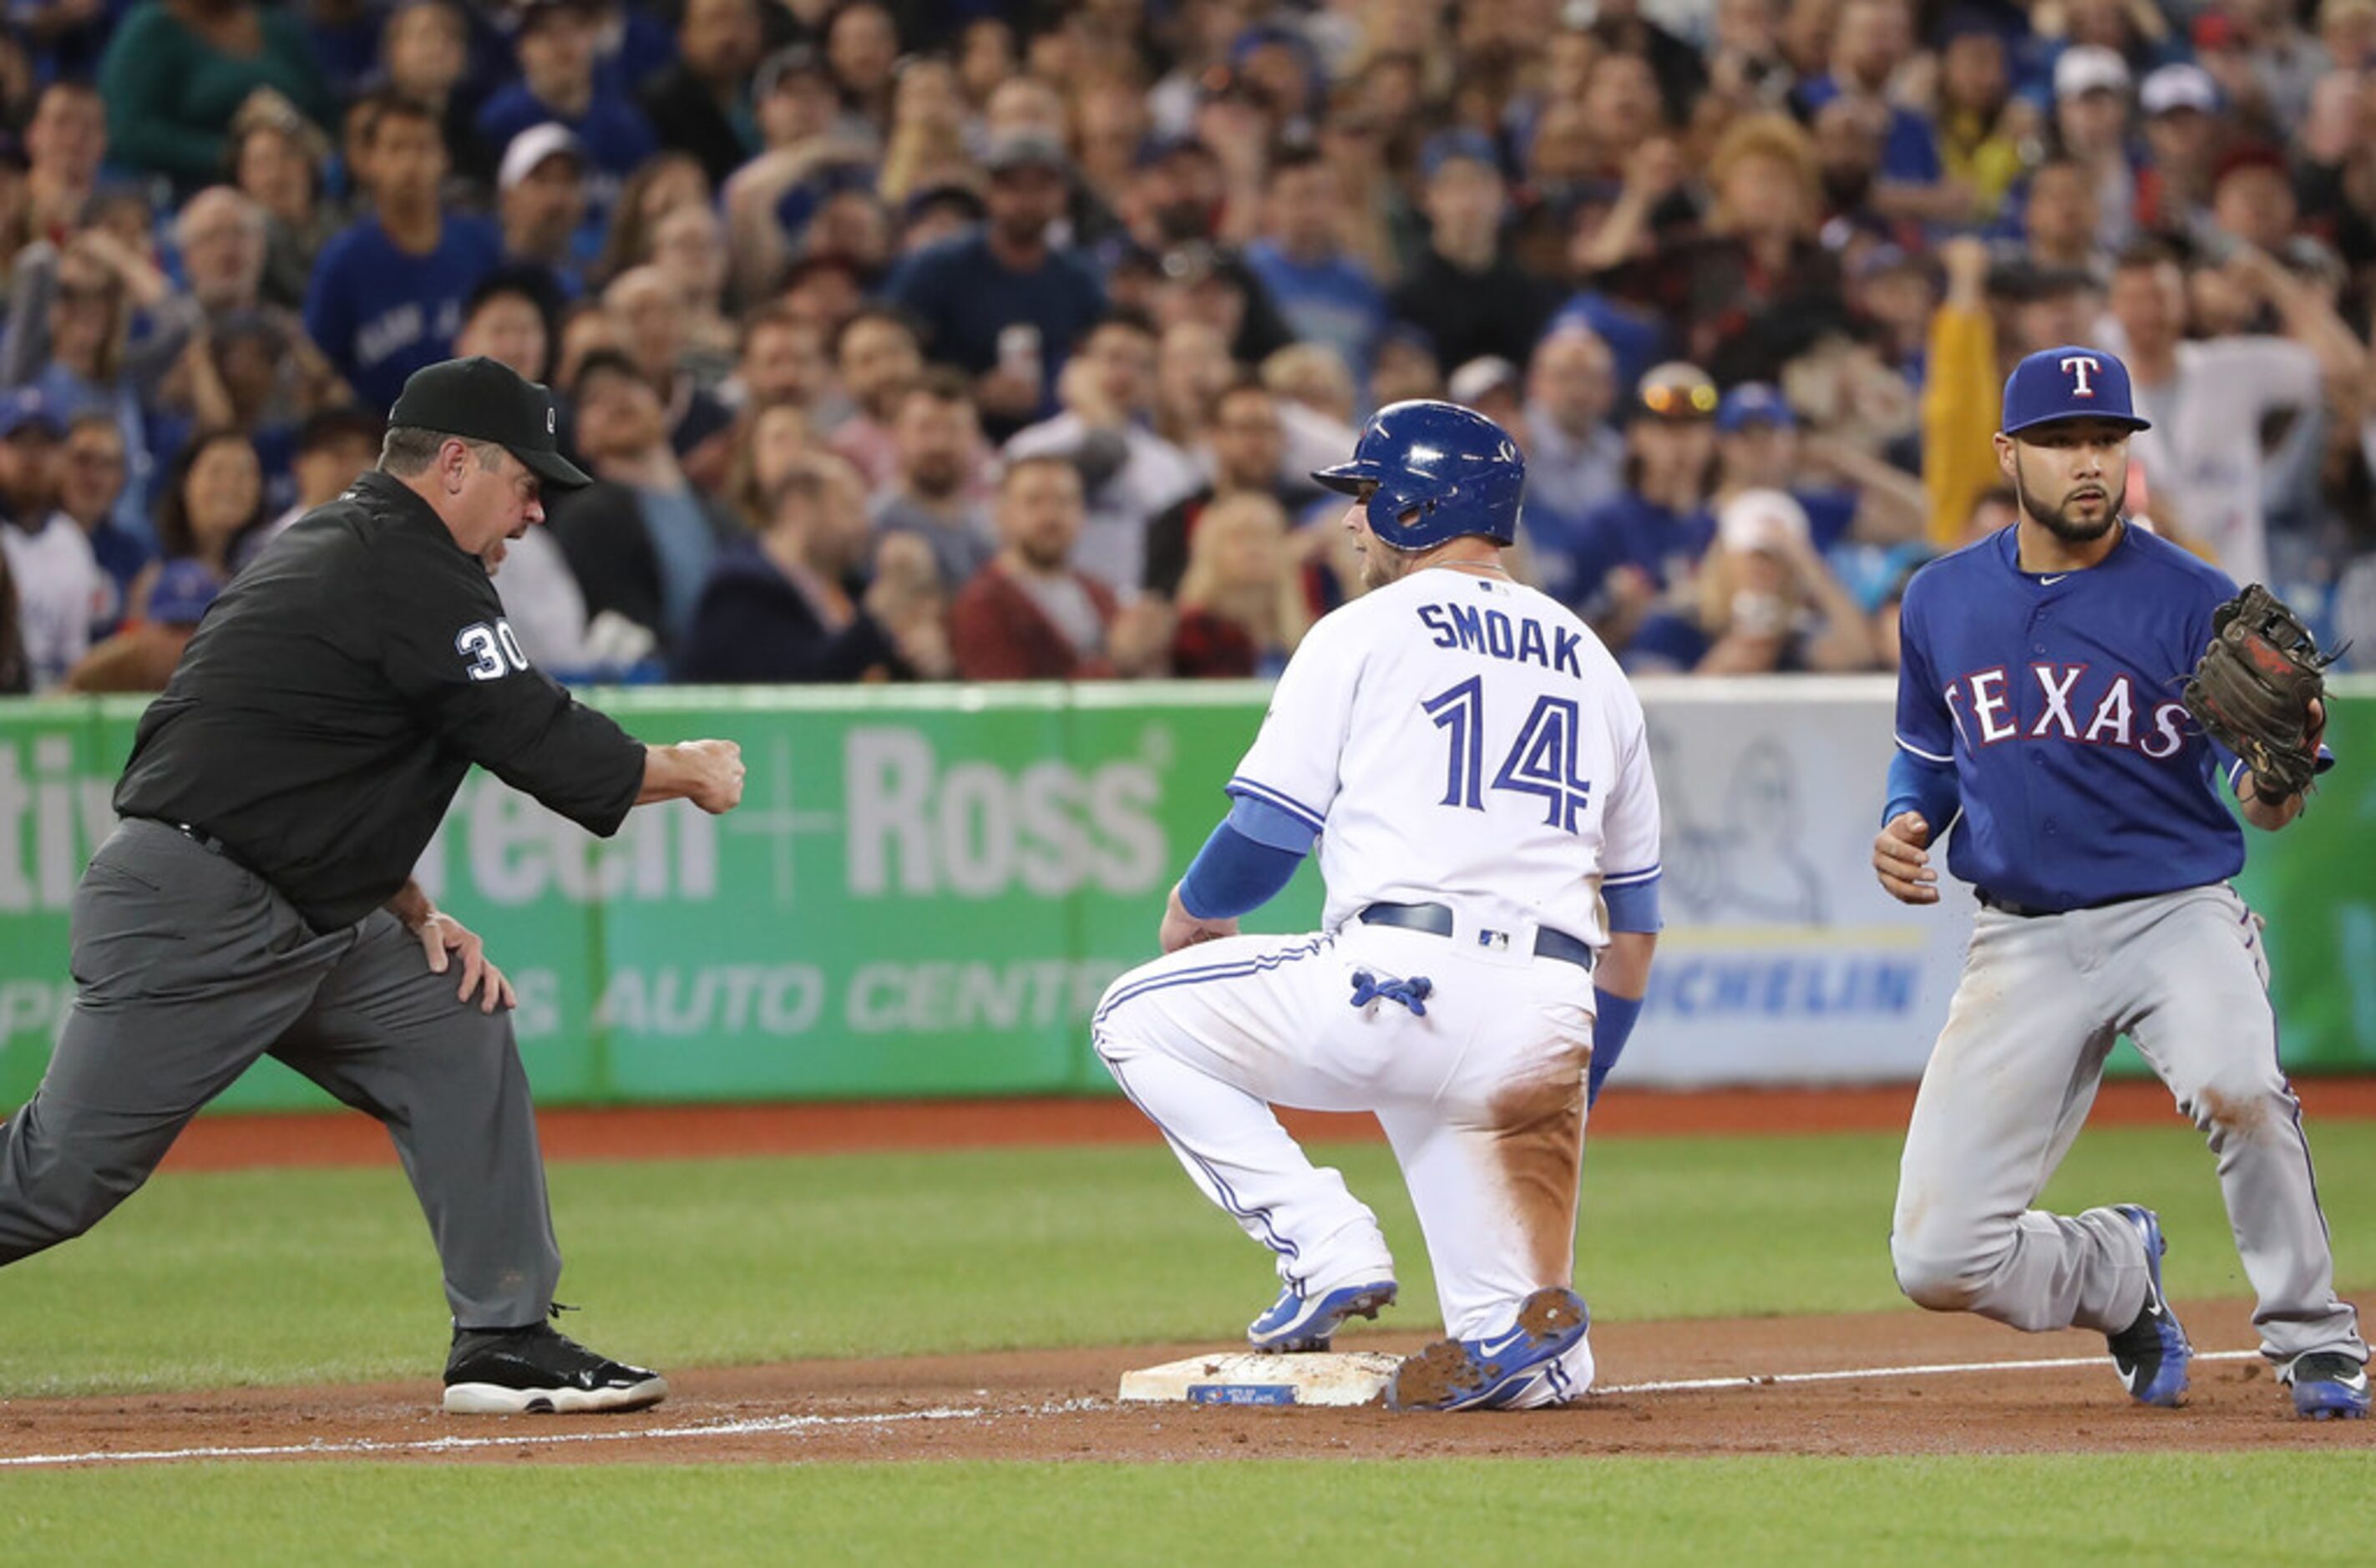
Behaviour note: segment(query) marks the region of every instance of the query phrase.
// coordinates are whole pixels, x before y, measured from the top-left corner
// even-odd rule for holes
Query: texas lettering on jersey
[[[2185,745],[2186,708],[2177,699],[2154,703],[2139,695],[2156,689],[2128,671],[2095,672],[2089,664],[2034,662],[2026,666],[1994,668],[1966,674],[1948,683],[1942,695],[1966,743],[1980,749],[2011,741],[2063,741],[2131,749],[2156,761],[2176,756]]]

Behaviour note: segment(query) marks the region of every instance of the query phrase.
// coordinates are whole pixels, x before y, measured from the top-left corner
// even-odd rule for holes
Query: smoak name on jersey
[[[2224,573],[2140,529],[2129,527],[2105,561],[2093,568],[2043,576],[2021,571],[2013,527],[1927,565],[1910,583],[1902,607],[1897,743],[1923,762],[1954,765],[1963,812],[1949,842],[1949,870],[2002,900],[2045,909],[2071,909],[2218,882],[2242,867],[2242,832],[2217,790],[2216,771],[2236,762],[2192,726],[2179,694],[2211,636],[2211,612],[2234,591]]]
[[[1432,647],[1482,653],[1498,659],[1533,663],[1581,679],[1582,632],[1555,627],[1547,632],[1541,622],[1530,616],[1509,614],[1499,609],[1454,603],[1420,605],[1417,619],[1430,631]]]

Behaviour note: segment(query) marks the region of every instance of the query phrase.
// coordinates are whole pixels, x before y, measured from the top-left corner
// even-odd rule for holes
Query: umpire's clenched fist
[[[697,807],[715,815],[737,807],[742,796],[745,772],[738,742],[723,740],[701,740],[680,743],[675,749],[688,755],[692,775],[686,795]]]
[[[1871,861],[1882,886],[1895,897],[1908,904],[1932,904],[1938,902],[1937,874],[1926,851],[1930,837],[1930,827],[1919,813],[1907,811],[1892,819],[1876,837]]]
[[[738,742],[722,740],[702,740],[646,747],[646,774],[637,804],[677,799],[688,800],[704,811],[718,815],[734,808],[742,799],[745,771]]]

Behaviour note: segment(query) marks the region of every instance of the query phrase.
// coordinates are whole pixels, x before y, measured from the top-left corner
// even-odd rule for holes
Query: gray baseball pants
[[[2077,1326],[2112,1333],[2128,1326],[2144,1307],[2147,1265],[2137,1230],[2109,1206],[2065,1218],[2032,1206],[2083,1126],[2116,1037],[2126,1032],[2209,1143],[2243,1269],[2256,1292],[2263,1354],[2281,1366],[2314,1350],[2367,1358],[2353,1308],[2334,1298],[2331,1251],[2297,1100],[2279,1065],[2259,921],[2231,888],[2221,884],[2067,914],[2025,918],[1982,908],[1950,1015],[1925,1072],[1906,1141],[1891,1242],[1897,1280],[1912,1301],[1937,1311],[1969,1311],[2031,1331]]]
[[[560,1271],[531,1103],[508,1012],[457,1001],[458,974],[431,972],[417,938],[384,909],[346,929],[317,934],[267,882],[164,825],[127,819],[101,846],[77,891],[71,911],[71,968],[78,991],[39,1090],[0,1129],[0,1265],[83,1233],[145,1182],[190,1117],[267,1052],[386,1126],[430,1225],[457,1324],[507,1328],[542,1321]]]

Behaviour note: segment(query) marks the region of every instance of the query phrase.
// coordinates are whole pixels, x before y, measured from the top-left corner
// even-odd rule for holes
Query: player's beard
[[[2018,454],[2014,461],[2014,486],[2021,512],[2064,542],[2078,544],[2090,543],[2106,536],[2119,522],[2119,496],[2125,488],[2125,469],[2121,476],[2124,483],[2115,487],[2109,477],[2093,487],[2102,492],[2104,502],[2101,517],[2091,520],[2073,515],[2071,492],[2066,492],[2061,502],[2050,508],[2029,489]]]
[[[1360,577],[1365,591],[1372,591],[1388,586],[1409,574],[1414,557],[1410,553],[1387,545],[1372,534],[1364,540],[1361,555]]]
[[[1380,537],[1365,523],[1355,536],[1360,557],[1360,576],[1363,591],[1372,591],[1386,587],[1409,574],[1417,558],[1416,553],[1394,547]]]

